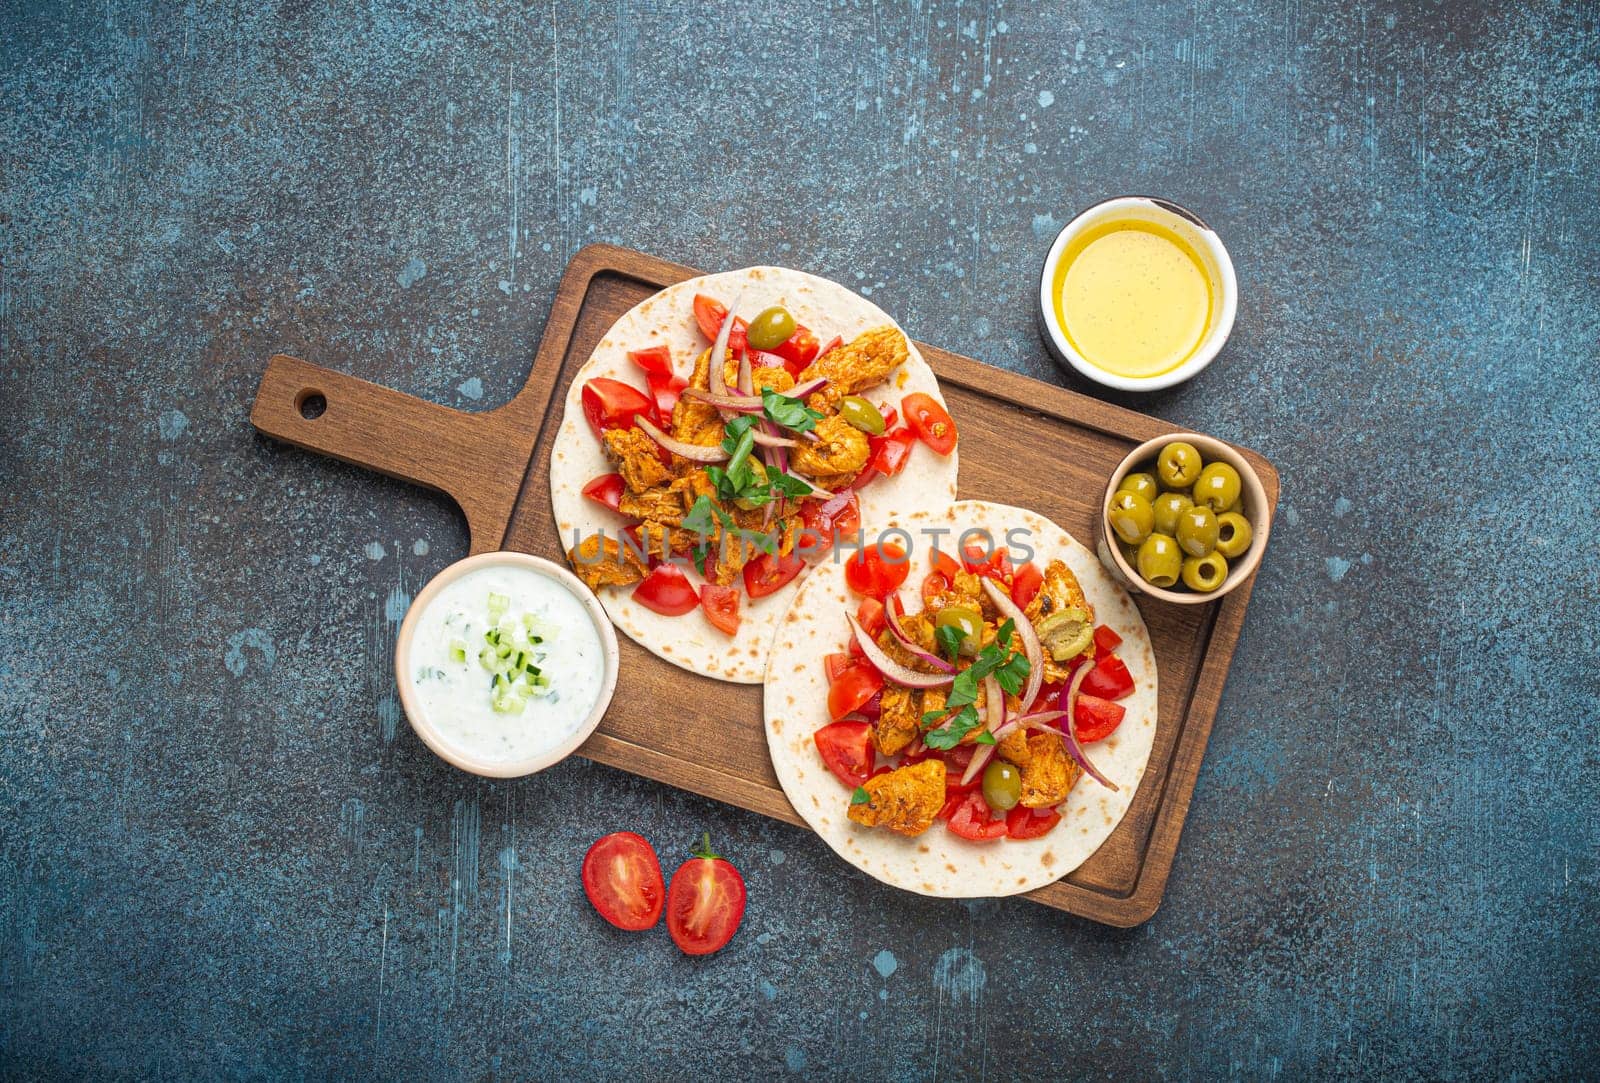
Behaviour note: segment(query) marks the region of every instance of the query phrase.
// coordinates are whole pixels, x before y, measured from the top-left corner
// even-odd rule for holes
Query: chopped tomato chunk
[[[1097,657],[1094,667],[1086,676],[1081,687],[1083,693],[1107,700],[1118,700],[1132,693],[1134,689],[1134,682],[1125,664],[1114,653]]]
[[[717,338],[721,327],[728,314],[727,306],[702,294],[696,294],[693,303],[693,315],[701,332],[713,345]],[[747,347],[747,335],[748,325],[744,319],[736,317],[727,346],[736,356]]]
[[[819,354],[820,344],[815,334],[803,325],[797,324],[793,333],[785,342],[774,348],[773,353],[782,358],[785,369],[796,379]]]
[[[1021,608],[1025,608],[1037,595],[1042,585],[1043,575],[1033,563],[1029,562],[1016,569],[1012,584],[1011,595],[1014,602]]]
[[[814,741],[825,764],[845,786],[853,788],[862,785],[870,776],[874,760],[870,737],[871,727],[867,722],[851,721],[835,721],[817,730],[814,735]]]
[[[805,566],[803,559],[791,552],[772,554],[760,552],[743,567],[743,574],[746,591],[752,600],[772,594],[792,581]]]
[[[737,634],[740,622],[740,593],[736,587],[720,585],[708,582],[702,585],[700,589],[701,604],[707,618],[712,625],[730,636]]]
[[[959,836],[970,841],[989,841],[1004,837],[1006,833],[1006,819],[993,819],[990,807],[984,799],[980,789],[975,789],[965,795],[961,804],[954,809],[947,822],[948,829]]]
[[[673,376],[671,350],[665,344],[641,350],[629,351],[627,357],[646,374],[667,377]]]
[[[830,687],[828,701],[830,717],[837,720],[860,709],[882,689],[883,677],[869,662],[859,660],[854,662],[837,676]]]
[[[918,392],[904,397],[902,404],[907,423],[920,439],[938,454],[948,456],[955,448],[957,441],[956,427],[945,407],[930,395]]]
[[[1074,733],[1078,741],[1083,744],[1092,743],[1106,738],[1119,727],[1127,711],[1121,705],[1099,697],[1080,694],[1076,702],[1074,717],[1075,728]]]
[[[654,422],[658,422],[654,400],[630,385],[617,380],[604,377],[595,377],[585,382],[581,394],[582,404],[586,418],[597,436],[605,429],[633,427],[635,417],[642,415]]]
[[[583,496],[613,510],[618,510],[625,485],[620,474],[612,473],[598,476],[585,485],[581,491]]]
[[[653,568],[634,590],[631,596],[647,608],[667,616],[677,616],[688,612],[700,605],[700,595],[689,582],[684,572],[676,564],[662,563]]]
[[[869,439],[869,468],[887,477],[895,476],[905,467],[916,439],[914,434],[909,428],[900,428]]]
[[[1100,625],[1094,629],[1093,635],[1098,654],[1108,654],[1115,651],[1123,641],[1121,636],[1108,626]]]
[[[1052,830],[1063,817],[1053,809],[1034,809],[1018,805],[1008,812],[1005,822],[1007,836],[1012,839],[1022,840],[1040,837]]]

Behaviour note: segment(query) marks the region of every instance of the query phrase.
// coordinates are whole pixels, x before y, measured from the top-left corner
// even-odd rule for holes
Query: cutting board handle
[[[467,519],[472,554],[498,549],[520,486],[528,452],[535,441],[534,420],[516,400],[499,410],[466,414],[283,354],[271,357],[259,385],[250,420],[258,430],[276,439],[442,492],[454,499]]]

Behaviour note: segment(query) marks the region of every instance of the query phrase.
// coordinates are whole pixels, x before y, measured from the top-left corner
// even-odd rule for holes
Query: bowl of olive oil
[[[1237,310],[1237,283],[1232,262],[1218,234],[1194,213],[1170,201],[1144,196],[1124,196],[1100,202],[1079,214],[1060,231],[1045,261],[1040,282],[1040,321],[1045,340],[1057,360],[1096,382],[1120,390],[1157,390],[1189,380],[1213,360],[1231,333]]]

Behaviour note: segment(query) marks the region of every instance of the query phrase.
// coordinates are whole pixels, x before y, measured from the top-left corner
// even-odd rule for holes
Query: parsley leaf
[[[869,803],[871,799],[870,795],[864,786],[857,786],[853,792],[851,798],[851,806]]]
[[[965,736],[969,732],[980,724],[979,716],[973,706],[965,706],[953,716],[947,725],[931,731],[924,735],[924,742],[928,747],[938,750],[946,750],[956,747]]]
[[[1015,629],[1014,622],[1008,619],[998,628],[995,639],[981,649],[971,665],[956,675],[951,685],[944,712],[926,712],[921,719],[924,728],[936,725],[948,717],[944,725],[924,734],[925,745],[937,749],[954,748],[965,735],[981,723],[975,707],[978,683],[992,674],[1004,693],[1017,694],[1031,669],[1025,656],[1010,654],[1009,645]],[[944,627],[937,630],[942,645],[947,645]],[[987,743],[993,743],[993,737],[986,732],[979,737],[989,736]],[[956,632],[957,644],[961,635]]]
[[[682,521],[682,529],[696,533],[703,538],[715,533],[715,525],[719,520],[726,525],[727,517],[708,496],[701,494]]]
[[[960,647],[964,638],[962,632],[957,628],[951,625],[941,625],[936,628],[936,637],[942,652],[949,661],[955,662],[959,655]]]
[[[802,478],[788,473],[778,473],[770,478],[771,487],[774,491],[790,497],[802,497],[814,491],[813,486]]]
[[[775,423],[794,432],[801,433],[812,430],[823,415],[817,411],[810,409],[801,400],[779,393],[765,386],[762,390],[763,409],[766,417]]]
[[[978,735],[975,739],[975,743],[981,745],[993,745],[997,743],[996,739],[991,731],[985,730]]]

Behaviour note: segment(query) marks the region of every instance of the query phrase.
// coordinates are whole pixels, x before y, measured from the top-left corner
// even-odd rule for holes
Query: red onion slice
[[[826,377],[818,377],[795,386],[785,393],[788,397],[797,398],[803,398],[819,390],[829,382]]]
[[[969,785],[983,769],[995,753],[995,745],[978,745],[962,778],[961,785]]]
[[[1019,700],[1021,710],[1025,712],[1033,705],[1043,681],[1042,648],[1032,623],[1010,597],[994,580],[984,577],[981,581],[984,589],[1001,614],[1013,620],[1017,634],[1021,640],[1025,655],[1030,665],[1029,677]]]
[[[635,421],[637,427],[661,446],[673,453],[691,461],[710,463],[725,461],[729,455],[717,445],[697,445],[678,440],[670,436],[643,416],[636,416]]]
[[[899,620],[900,601],[897,596],[891,596],[890,605],[885,607],[885,614],[890,631],[901,645],[924,662],[944,673],[955,674],[955,667],[934,655],[925,651],[905,631]],[[826,503],[821,511],[827,515]]]
[[[735,320],[735,313],[738,303],[738,299],[729,307],[712,348],[708,368],[708,386],[713,395],[724,396],[728,395],[724,370],[725,360],[729,341]]]
[[[985,694],[985,731],[993,735],[1004,728],[1005,704],[1004,695],[996,679],[991,675],[985,677],[983,683]],[[977,747],[962,778],[962,785],[970,784],[994,754],[998,738],[995,744],[981,745]]]
[[[792,448],[798,446],[796,440],[775,435],[769,432],[763,427],[756,427],[750,431],[755,444],[768,448]]]
[[[1058,728],[1055,724],[1056,720],[1064,716],[1064,712],[1052,710],[1019,716],[1007,722],[994,732],[997,740],[1003,739],[1019,729],[1040,729],[1058,733]]]
[[[1075,707],[1081,685],[1093,666],[1086,663],[1078,666],[1069,683],[1061,692],[1059,703],[1065,716],[1058,726],[1069,753],[1082,769],[1098,782],[1115,792],[1119,790],[1118,786],[1095,768],[1078,742],[1075,733]]]
[[[888,680],[909,688],[934,688],[950,684],[954,677],[949,674],[928,674],[913,670],[895,661],[867,634],[853,614],[845,613],[858,643],[869,662]]]
[[[752,369],[748,351],[744,349],[741,353],[737,376],[738,390],[741,394],[748,396],[754,396]]]
[[[747,413],[757,413],[762,411],[763,405],[759,400],[732,393],[718,394],[695,387],[684,388],[682,394],[699,401],[703,401],[724,410]]]

